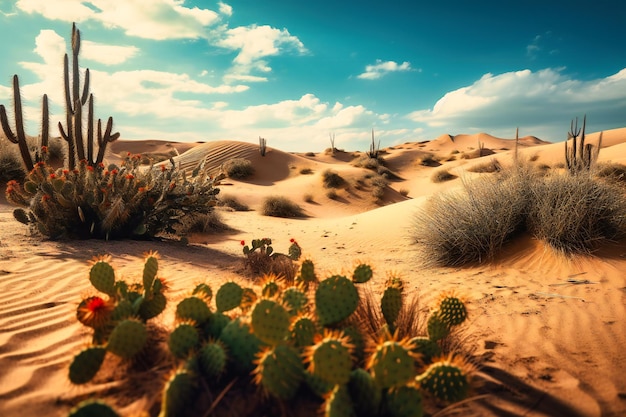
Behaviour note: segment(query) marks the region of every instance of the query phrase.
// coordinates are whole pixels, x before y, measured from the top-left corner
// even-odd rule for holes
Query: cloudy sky
[[[0,0],[0,103],[11,104],[11,75],[19,74],[31,135],[37,132],[41,95],[46,92],[52,101],[53,123],[63,118],[62,68],[63,54],[68,50],[72,22],[76,22],[82,34],[81,67],[90,69],[97,116],[104,119],[113,115],[116,129],[124,139],[158,139],[182,141],[239,140],[257,143],[259,135],[267,139],[269,146],[288,151],[319,151],[330,146],[329,135],[334,134],[336,147],[352,150],[367,150],[372,128],[383,146],[432,139],[440,135],[481,132],[512,138],[518,125],[522,135],[534,135],[553,142],[565,139],[571,118],[587,114],[589,131],[626,127],[626,11],[621,0],[602,0],[450,1],[226,0]]]

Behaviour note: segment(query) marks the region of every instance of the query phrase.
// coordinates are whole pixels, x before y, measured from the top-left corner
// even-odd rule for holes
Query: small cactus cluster
[[[385,321],[376,340],[369,337],[354,317],[361,300],[360,287],[374,278],[374,271],[367,263],[359,263],[350,274],[337,274],[318,280],[312,260],[303,260],[293,283],[271,275],[265,277],[256,288],[243,287],[235,282],[226,282],[214,291],[206,282],[198,285],[175,307],[175,324],[166,341],[175,366],[163,389],[160,416],[190,415],[199,411],[196,405],[203,387],[220,391],[234,378],[257,385],[265,396],[289,404],[301,394],[318,397],[321,413],[326,416],[422,416],[425,398],[432,397],[444,402],[460,401],[468,396],[471,368],[454,357],[442,355],[439,340],[467,318],[464,302],[453,295],[443,295],[431,317],[428,337],[399,337],[393,330],[403,307],[403,281],[394,275],[388,279],[381,303]],[[110,266],[102,260],[92,266],[90,279],[95,288],[110,297],[99,305],[103,312],[79,313],[79,320],[89,326],[108,329],[94,339],[97,343],[79,353],[70,367],[70,378],[75,383],[85,383],[95,375],[107,352],[126,358],[136,355],[147,338],[142,311],[155,309],[141,308],[148,298],[137,293],[128,305],[129,314],[109,321],[125,298],[120,296],[120,284],[114,280]],[[144,270],[144,288],[153,288],[158,280]],[[93,297],[82,301],[79,312],[94,301]],[[103,404],[91,401],[85,407],[100,408]],[[156,261],[154,256],[147,259],[145,270]],[[80,406],[71,414],[79,416]]]
[[[275,252],[270,238],[252,239],[250,246],[244,240],[240,241],[243,248],[243,253],[246,257],[245,262],[246,267],[256,274],[265,274],[274,272],[275,266],[280,260],[294,261],[298,261],[302,254],[301,248],[295,239],[290,239],[290,245],[286,254]]]

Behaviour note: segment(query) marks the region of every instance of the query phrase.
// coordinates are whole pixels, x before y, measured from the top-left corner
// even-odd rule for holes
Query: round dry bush
[[[345,181],[339,174],[329,169],[323,172],[323,183],[325,188],[338,188],[344,185]]]
[[[437,170],[432,174],[431,178],[432,182],[439,183],[449,181],[457,178],[457,176],[444,169],[440,169],[442,170]]]
[[[360,167],[368,169],[377,170],[380,166],[384,166],[384,158],[381,156],[374,158],[366,154],[363,154],[353,161],[352,165],[356,167]]]
[[[492,173],[501,171],[502,167],[500,163],[497,159],[493,159],[483,163],[473,165],[468,168],[467,167],[467,171],[477,173]]]
[[[184,221],[180,231],[182,233],[214,233],[232,230],[231,227],[224,223],[220,215],[217,211],[214,210],[206,214],[199,214],[191,216]]]
[[[303,168],[298,172],[303,175],[311,175],[313,172],[314,171],[310,168]]]
[[[463,183],[462,189],[434,195],[416,214],[413,224],[413,238],[418,243],[425,263],[440,266],[456,266],[471,263],[479,263],[493,258],[505,242],[524,227],[524,222],[528,204],[528,177],[521,175],[503,175],[498,177],[484,177]]]
[[[596,180],[586,171],[574,175],[567,173],[548,176],[537,182],[532,188],[532,204],[528,219],[529,229],[533,236],[544,241],[554,249],[565,254],[589,254],[601,244],[618,239],[626,235],[626,198],[622,188],[608,182]]]
[[[13,152],[1,150],[0,153],[0,183],[5,183],[11,180],[16,180],[21,181],[25,178],[26,174],[26,170],[19,155]]]
[[[603,163],[597,165],[595,173],[596,177],[623,184],[626,184],[626,165],[621,164],[617,163]]]
[[[250,176],[254,173],[254,169],[251,162],[244,158],[234,158],[227,161],[223,164],[223,168],[226,174],[229,178],[236,179],[244,179]]]
[[[248,211],[249,207],[245,204],[240,202],[236,197],[224,195],[224,196],[220,197],[218,204],[223,207],[227,207],[235,211]]]
[[[303,210],[300,206],[285,197],[279,196],[270,196],[265,199],[262,208],[262,214],[267,216],[287,218],[292,218],[305,217]]]

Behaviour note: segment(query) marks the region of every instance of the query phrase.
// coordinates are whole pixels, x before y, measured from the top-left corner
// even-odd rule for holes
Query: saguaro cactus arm
[[[33,161],[26,140],[26,136],[24,128],[23,118],[18,76],[14,74],[13,79],[14,113],[15,113],[15,132],[13,132],[9,124],[7,114],[4,105],[0,105],[0,122],[3,130],[8,138],[11,142],[19,145],[21,155],[24,163],[28,171],[33,170]]]
[[[98,141],[99,149],[97,158],[95,162],[97,164],[103,161],[106,148],[107,144],[112,142],[118,139],[121,134],[118,132],[111,134],[113,126],[113,118],[109,116],[107,123],[105,131],[103,137],[101,126],[101,121],[102,120],[98,119]]]

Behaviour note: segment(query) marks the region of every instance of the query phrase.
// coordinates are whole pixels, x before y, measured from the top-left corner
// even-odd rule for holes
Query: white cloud
[[[139,52],[139,48],[132,46],[123,46],[109,45],[88,41],[81,41],[81,57],[85,59],[100,63],[106,65],[118,65],[125,62],[134,56]]]
[[[231,16],[233,12],[232,7],[232,6],[222,2],[218,2],[219,9],[220,13],[224,15]]]
[[[371,80],[378,79],[392,72],[398,72],[411,71],[412,69],[410,63],[405,61],[401,64],[399,64],[394,61],[387,61],[377,60],[375,64],[371,65],[367,65],[364,73],[358,75],[357,78],[363,79],[367,79]]]
[[[49,19],[70,22],[80,22],[91,18],[94,13],[92,9],[86,6],[82,0],[18,0],[16,4],[17,8],[29,14],[38,13]]]

